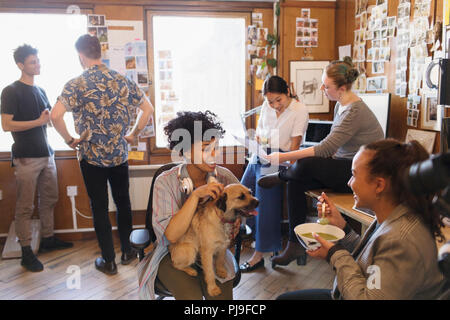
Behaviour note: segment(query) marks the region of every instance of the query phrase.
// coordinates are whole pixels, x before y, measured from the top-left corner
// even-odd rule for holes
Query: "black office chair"
[[[145,228],[133,230],[130,235],[130,241],[131,245],[138,253],[139,262],[143,259],[145,254],[144,250],[157,239],[152,226],[152,204],[154,185],[157,177],[163,172],[169,170],[179,163],[169,163],[162,166],[155,172],[151,185],[145,221]],[[233,282],[233,289],[239,284],[241,277],[241,273],[238,265],[242,241],[241,232],[245,232],[245,228],[241,227],[241,229],[235,240],[236,245],[235,254],[233,261],[235,273],[236,275]],[[173,295],[163,285],[157,277],[155,283],[155,293],[159,296],[157,300],[163,299],[166,297],[170,297]]]

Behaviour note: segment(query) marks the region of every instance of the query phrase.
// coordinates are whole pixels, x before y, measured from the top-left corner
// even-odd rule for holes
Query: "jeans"
[[[294,242],[298,241],[294,231],[295,227],[300,224],[305,223],[307,211],[307,201],[305,192],[309,190],[323,188],[329,188],[336,192],[347,193],[352,192],[347,184],[351,176],[351,170],[352,160],[348,159],[338,159],[315,157],[310,157],[299,160],[286,170],[281,170],[279,176],[281,180],[287,181],[288,185],[288,205],[289,227],[289,240]]]
[[[264,175],[264,171],[269,168],[257,161],[251,161],[248,165],[241,180],[241,183],[252,190],[253,195],[259,200],[259,204],[256,209],[258,214],[254,219],[254,226],[250,220],[249,225],[255,229],[255,249],[260,252],[273,252],[280,251],[282,248],[281,226],[282,212],[283,190],[282,185],[269,189],[259,187],[256,182],[260,177]]]
[[[116,217],[122,253],[131,252],[131,246],[129,241],[129,237],[132,230],[132,216],[130,199],[129,194],[129,182],[128,161],[116,167],[100,167],[89,164],[86,160],[81,160],[80,166],[89,198],[94,222],[94,226],[103,259],[107,262],[114,261],[115,257],[112,234],[112,229],[108,213],[108,193],[107,182],[110,183],[113,199],[117,208]]]

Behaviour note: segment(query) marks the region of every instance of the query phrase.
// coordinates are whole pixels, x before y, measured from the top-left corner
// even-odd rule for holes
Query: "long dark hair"
[[[288,85],[284,79],[278,76],[274,75],[266,79],[263,85],[263,88],[262,93],[264,96],[268,93],[274,93],[285,94],[290,97],[293,98],[298,99],[296,98],[298,97],[291,92],[290,93]]]
[[[433,207],[432,202],[433,195],[413,195],[409,190],[406,178],[407,169],[413,164],[425,160],[429,158],[429,154],[418,142],[414,140],[408,143],[402,143],[394,139],[384,139],[361,147],[366,150],[370,150],[374,152],[372,158],[368,163],[369,171],[372,177],[381,176],[390,180],[392,191],[392,200],[397,203],[406,205],[415,214],[420,216],[429,229],[433,236],[441,242],[446,240],[441,231],[443,224],[438,211]]]

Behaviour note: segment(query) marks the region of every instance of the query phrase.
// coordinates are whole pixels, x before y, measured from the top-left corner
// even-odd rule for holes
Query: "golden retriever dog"
[[[198,252],[200,255],[200,259],[209,296],[218,296],[221,292],[215,281],[215,274],[221,278],[227,278],[227,271],[225,267],[225,261],[226,251],[229,245],[230,240],[225,229],[225,223],[234,223],[239,216],[247,217],[256,213],[254,210],[258,205],[258,201],[251,193],[249,189],[240,184],[230,184],[225,187],[223,193],[216,199],[199,205],[190,225],[187,231],[176,243],[169,245],[169,249],[174,267],[187,273],[192,276],[197,276],[197,271],[190,266],[196,262]]]

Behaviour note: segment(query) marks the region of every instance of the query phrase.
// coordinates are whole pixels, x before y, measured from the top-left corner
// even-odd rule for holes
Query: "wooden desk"
[[[353,210],[354,203],[353,194],[339,193],[330,192],[327,190],[311,190],[304,193],[307,194],[306,195],[316,199],[320,196],[322,192],[326,192],[327,195],[341,213],[361,223],[361,234],[364,234],[368,226],[372,223],[375,218],[368,214],[363,213],[359,211]],[[446,239],[446,241],[450,241],[450,226],[445,226],[442,231]],[[446,243],[444,242],[440,243],[436,242],[438,250]]]
[[[323,191],[325,191],[328,197],[335,205],[338,210],[343,214],[361,223],[361,235],[365,232],[368,226],[372,223],[375,218],[368,214],[357,211],[353,209],[354,203],[353,194],[339,193],[329,192],[326,190],[311,190],[304,193],[311,197],[316,199],[320,196]]]

